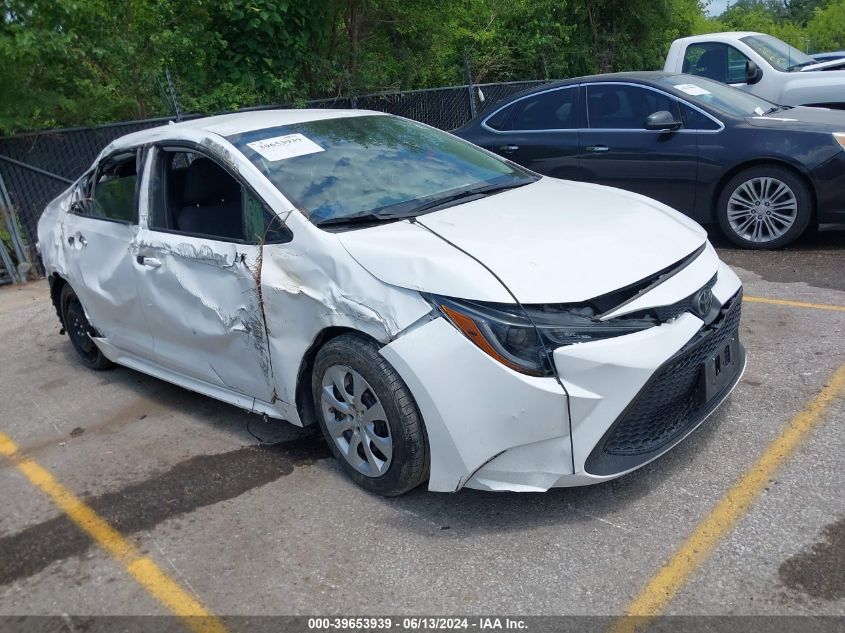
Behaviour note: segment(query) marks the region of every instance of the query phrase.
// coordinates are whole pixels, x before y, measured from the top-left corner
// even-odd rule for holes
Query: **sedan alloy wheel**
[[[767,243],[782,237],[795,223],[798,213],[798,201],[795,193],[785,182],[771,177],[756,177],[742,183],[734,190],[729,199],[727,212],[729,224],[736,234],[749,241],[757,243]]]
[[[792,242],[804,233],[813,218],[813,197],[810,188],[802,175],[788,167],[771,164],[761,164],[744,169],[735,175],[721,188],[716,207],[716,219],[727,238],[740,247],[752,249],[772,249],[784,246]]]

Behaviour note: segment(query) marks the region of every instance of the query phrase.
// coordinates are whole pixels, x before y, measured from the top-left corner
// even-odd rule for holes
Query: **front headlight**
[[[533,376],[549,376],[555,372],[550,352],[561,346],[613,337],[643,330],[658,324],[653,318],[620,318],[607,321],[599,321],[595,310],[587,305],[568,305],[520,306],[513,304],[486,303],[427,295],[427,300],[433,305],[461,332],[483,351],[498,361],[516,371]]]
[[[845,149],[845,132],[841,133],[833,133],[834,140],[837,141],[840,146],[844,149]]]

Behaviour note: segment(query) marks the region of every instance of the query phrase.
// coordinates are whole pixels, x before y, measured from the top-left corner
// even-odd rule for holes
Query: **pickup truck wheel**
[[[809,188],[802,178],[790,169],[774,165],[761,165],[744,170],[733,177],[723,187],[717,203],[717,219],[722,230],[728,239],[742,248],[753,249],[772,249],[784,246],[794,241],[805,231],[812,217],[812,196]]]
[[[397,372],[381,355],[377,346],[367,338],[354,334],[346,334],[331,340],[317,352],[312,379],[312,394],[318,421],[327,443],[349,477],[366,490],[385,496],[399,495],[421,484],[429,474],[429,447],[420,412],[407,386]]]
[[[88,368],[99,371],[109,369],[115,365],[100,350],[90,336],[91,328],[79,299],[68,283],[62,287],[61,296],[62,316],[66,331],[73,347]]]

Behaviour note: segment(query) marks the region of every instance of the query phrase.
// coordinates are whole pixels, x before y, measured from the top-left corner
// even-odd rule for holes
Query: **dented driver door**
[[[241,217],[245,192],[238,183],[222,180],[231,176],[209,158],[186,151],[159,149],[150,167],[149,186],[142,208],[141,226],[135,244],[134,260],[138,292],[153,336],[156,361],[165,368],[218,387],[269,403],[273,400],[273,381],[260,295],[256,281],[260,265],[262,246],[243,239],[241,219],[231,222],[225,219],[228,215]]]

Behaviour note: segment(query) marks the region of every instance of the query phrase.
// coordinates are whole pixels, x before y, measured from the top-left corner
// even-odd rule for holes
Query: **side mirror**
[[[656,112],[648,116],[643,127],[648,130],[669,131],[674,131],[682,127],[682,122],[676,119],[672,113],[664,110]]]
[[[746,82],[749,86],[758,82],[762,79],[763,73],[762,71],[756,63],[750,60],[746,61]]]

